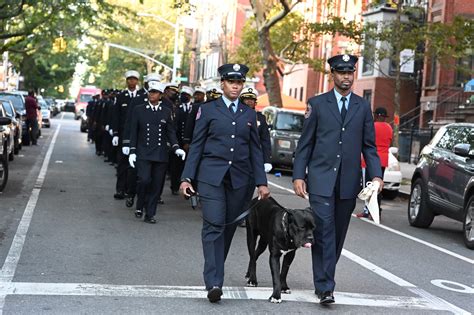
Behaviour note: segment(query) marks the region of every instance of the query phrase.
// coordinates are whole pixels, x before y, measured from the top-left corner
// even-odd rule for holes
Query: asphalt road
[[[248,261],[245,239],[245,229],[238,228],[226,265],[224,300],[214,305],[207,301],[202,278],[203,259],[200,239],[201,217],[185,200],[171,194],[167,184],[163,197],[165,205],[159,207],[156,225],[146,224],[134,218],[132,210],[125,207],[124,202],[114,200],[115,170],[94,154],[94,146],[86,142],[86,134],[79,132],[79,122],[73,120],[73,114],[60,114],[53,120],[51,129],[44,129],[38,146],[24,148],[10,165],[10,180],[0,200],[0,314],[118,314],[247,313],[308,314],[312,312],[329,312],[337,314],[459,314],[472,312],[474,308],[474,252],[464,247],[460,223],[438,216],[430,229],[416,229],[408,225],[406,215],[407,200],[384,201],[382,223],[379,227],[364,219],[352,218],[343,254],[337,268],[336,305],[321,307],[313,293],[311,260],[309,250],[299,249],[287,278],[293,294],[283,296],[284,302],[278,305],[267,302],[271,292],[271,280],[266,253],[258,261],[259,288],[246,288],[244,277]],[[286,174],[280,177],[268,174],[272,196],[289,208],[306,208],[308,202],[292,194],[290,177]],[[356,213],[363,207],[359,202]]]

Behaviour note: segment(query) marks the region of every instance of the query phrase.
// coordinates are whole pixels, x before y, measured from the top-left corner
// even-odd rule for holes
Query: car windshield
[[[93,95],[91,94],[81,94],[80,97],[79,102],[83,102],[85,103],[89,102],[92,98]]]
[[[285,112],[280,112],[277,116],[275,129],[277,130],[290,131],[294,131],[301,132],[302,130],[303,125],[304,121],[304,116],[301,114]]]
[[[39,100],[38,102],[40,105],[41,109],[48,109],[48,104],[43,100]]]
[[[14,116],[14,113],[12,108],[10,104],[8,103],[10,102],[2,101],[3,107],[9,116],[12,117]]]
[[[0,93],[0,98],[6,99],[12,102],[13,105],[16,111],[20,112],[24,110],[24,103],[23,99],[21,95],[18,95],[6,93]]]

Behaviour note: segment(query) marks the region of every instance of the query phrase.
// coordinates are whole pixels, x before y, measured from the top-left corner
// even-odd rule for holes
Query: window
[[[12,107],[8,102],[4,102],[3,105],[4,108],[6,112],[7,116],[11,117],[15,116],[15,115],[14,111]]]
[[[292,88],[290,88],[289,91],[288,95],[291,96],[292,96]]]
[[[436,145],[438,147],[446,150],[451,151],[456,144],[465,143],[469,144],[474,147],[474,128],[464,127],[451,127],[453,128],[448,128],[439,141]]]
[[[277,117],[276,122],[275,129],[277,130],[292,131],[297,131],[301,132],[303,127],[304,120],[304,116],[300,114],[293,113],[287,112],[280,112]]]
[[[92,100],[93,95],[89,94],[81,94],[80,97],[79,102],[87,103],[88,102]]]
[[[366,99],[369,104],[370,106],[371,104],[372,94],[372,90],[363,90],[363,98]]]
[[[4,93],[0,93],[0,97],[11,101],[14,106],[15,110],[16,110],[19,112],[23,111],[25,109],[24,106],[24,101],[21,95],[12,94]]]
[[[436,85],[437,81],[436,82],[437,72],[437,58],[433,56],[432,55],[431,62],[431,68],[430,73],[428,86],[432,86]]]
[[[458,59],[457,63],[456,74],[456,86],[460,86],[463,84],[467,83],[471,78],[471,76],[474,71],[474,65],[473,58],[474,60],[474,55],[469,55],[471,56],[466,56],[462,58]]]
[[[304,88],[302,87],[300,87],[300,96],[299,100],[302,101],[303,101],[303,96]]]
[[[362,74],[364,76],[368,76],[373,74],[374,72],[375,41],[367,36],[366,41],[362,55],[363,55]]]

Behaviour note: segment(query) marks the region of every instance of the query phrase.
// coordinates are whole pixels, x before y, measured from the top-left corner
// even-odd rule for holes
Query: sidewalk
[[[400,162],[400,169],[402,173],[402,183],[400,187],[399,193],[405,195],[405,196],[409,196],[410,192],[410,184],[413,173],[416,167],[416,164],[412,164],[405,162]]]

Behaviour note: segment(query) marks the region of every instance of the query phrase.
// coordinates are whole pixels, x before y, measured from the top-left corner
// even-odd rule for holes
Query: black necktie
[[[235,105],[234,103],[231,103],[229,107],[229,111],[233,114],[235,113],[234,109]]]
[[[347,99],[346,97],[342,97],[341,99],[342,103],[341,114],[342,121],[344,122],[345,118],[347,113],[346,104],[345,104]]]

